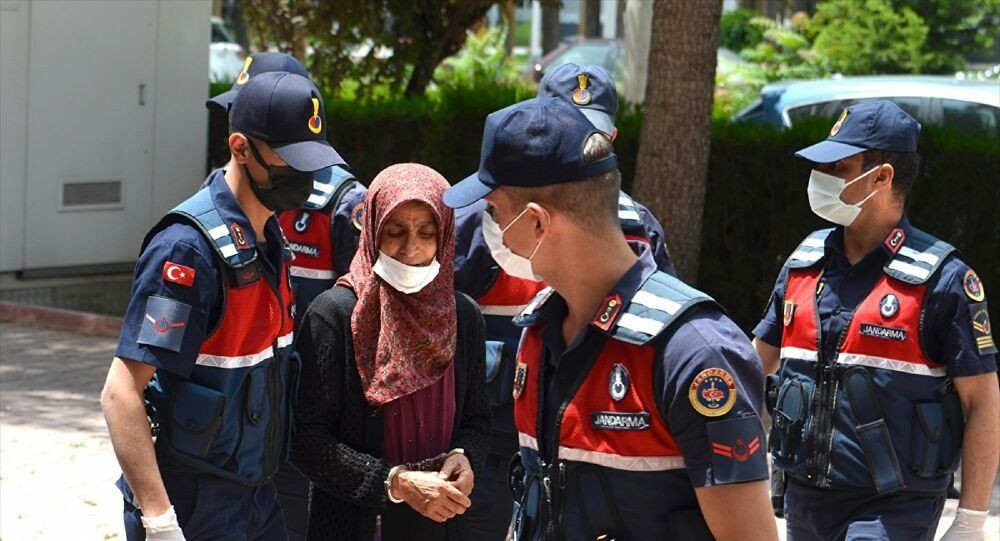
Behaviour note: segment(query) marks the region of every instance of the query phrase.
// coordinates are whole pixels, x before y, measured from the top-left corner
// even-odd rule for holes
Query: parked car
[[[225,28],[223,20],[219,17],[211,17],[211,38],[210,49],[209,80],[213,82],[232,82],[243,68],[247,54],[246,50],[234,41]]]
[[[923,123],[948,125],[964,131],[984,131],[1000,137],[1000,81],[971,81],[948,76],[860,76],[804,81],[784,81],[767,85],[761,91],[761,97],[732,117],[734,122],[755,122],[790,127],[804,119],[818,117],[832,120],[845,107],[863,101],[879,99],[891,100]]]
[[[528,70],[528,75],[536,81],[540,81],[546,71],[553,67],[567,63],[600,65],[605,68],[620,85],[624,70],[625,46],[623,40],[593,39],[583,39],[575,41],[563,43],[542,58]],[[724,48],[718,48],[718,69],[724,70],[737,63],[745,62],[740,56]]]

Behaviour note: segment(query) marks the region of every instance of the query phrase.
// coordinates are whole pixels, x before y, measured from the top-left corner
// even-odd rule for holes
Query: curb
[[[0,321],[70,332],[85,335],[118,338],[122,324],[122,318],[83,312],[47,307],[6,302],[0,302]]]

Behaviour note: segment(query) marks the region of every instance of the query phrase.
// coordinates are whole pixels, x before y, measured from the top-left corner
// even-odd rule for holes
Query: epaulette
[[[825,240],[834,229],[831,228],[816,231],[807,236],[793,252],[788,258],[785,264],[788,268],[799,269],[811,267],[821,260],[825,254]]]

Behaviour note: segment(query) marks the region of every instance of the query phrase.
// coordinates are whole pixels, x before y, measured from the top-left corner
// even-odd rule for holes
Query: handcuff
[[[399,473],[406,471],[440,471],[445,461],[452,456],[458,454],[465,455],[465,450],[459,447],[448,452],[429,459],[413,463],[408,463],[395,466],[391,468],[384,482],[384,487],[387,498],[390,502],[396,504],[404,502],[404,500],[396,498],[392,495],[390,487],[393,480]]]

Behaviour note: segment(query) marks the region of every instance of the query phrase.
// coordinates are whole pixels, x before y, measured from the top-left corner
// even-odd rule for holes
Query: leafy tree
[[[432,80],[435,69],[441,61],[459,51],[466,39],[466,31],[482,19],[495,0],[243,0],[247,19],[255,37],[257,48],[262,50],[273,46],[304,60],[317,84],[328,92],[338,89],[343,81],[353,79],[360,84],[359,93],[369,95],[381,87],[412,97],[423,93]]]
[[[909,8],[923,19],[929,29],[923,49],[924,53],[923,71],[927,73],[951,73],[966,68],[963,56],[989,49],[1000,34],[1000,0],[893,0],[892,4],[897,9]]]
[[[729,11],[722,15],[719,39],[720,46],[724,47],[736,52],[755,46],[763,40],[763,30],[758,26],[750,23],[758,15],[754,11],[742,8]]]
[[[847,75],[890,73],[918,73],[922,70],[926,56],[923,49],[928,33],[928,26],[916,12],[907,7],[897,8],[888,0],[828,0],[819,4],[809,27],[815,34],[814,48],[832,70]]]

